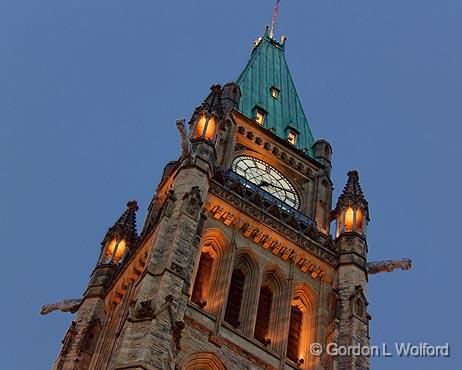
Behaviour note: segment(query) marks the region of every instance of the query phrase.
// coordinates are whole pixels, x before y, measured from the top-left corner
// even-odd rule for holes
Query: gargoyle
[[[42,315],[46,315],[54,311],[68,312],[73,313],[77,312],[79,308],[83,301],[83,299],[66,299],[59,302],[51,304],[44,305],[41,307],[40,314]]]
[[[410,270],[412,267],[412,260],[406,258],[401,260],[395,260],[383,261],[369,262],[367,265],[367,270],[370,275],[379,273],[384,272],[391,272],[397,269],[406,270]]]
[[[185,120],[183,119],[177,119],[176,122],[177,129],[180,135],[181,141],[182,153],[183,157],[187,160],[192,160],[193,158],[193,154],[190,140],[189,139],[188,134],[185,127]]]

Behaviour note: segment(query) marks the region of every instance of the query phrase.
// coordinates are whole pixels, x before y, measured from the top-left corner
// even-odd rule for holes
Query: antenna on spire
[[[273,13],[272,22],[270,32],[270,38],[273,38],[277,19],[279,11],[279,6],[280,0],[276,0]]]

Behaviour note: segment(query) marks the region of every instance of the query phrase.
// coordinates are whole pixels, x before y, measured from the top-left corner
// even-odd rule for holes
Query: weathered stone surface
[[[318,357],[309,352],[311,343],[350,345],[369,345],[369,319],[366,292],[368,272],[405,266],[400,264],[368,265],[366,227],[369,220],[368,205],[360,186],[358,173],[352,170],[336,209],[332,212],[331,147],[325,140],[316,141],[313,150],[316,159],[307,155],[311,148],[299,149],[237,111],[241,93],[237,84],[231,83],[224,86],[214,85],[208,97],[195,111],[187,131],[182,121],[178,123],[182,142],[182,156],[167,166],[151,203],[141,235],[137,234],[135,221],[136,203],[130,202],[128,209],[106,236],[102,252],[75,317],[64,339],[61,351],[54,365],[54,370],[157,370],[292,369],[315,370],[369,370],[370,359],[363,356],[331,357],[326,354]],[[271,165],[290,181],[300,197],[300,208],[296,210],[279,202],[229,171],[233,158],[241,155],[254,157]],[[108,262],[104,257],[113,238],[118,242],[127,239],[127,253],[117,257],[115,250]],[[338,220],[335,238],[330,235],[332,220]]]

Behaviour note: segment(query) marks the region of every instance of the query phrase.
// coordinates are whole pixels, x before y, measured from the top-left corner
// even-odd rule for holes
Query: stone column
[[[343,346],[353,346],[359,344],[363,347],[369,346],[368,326],[369,316],[367,313],[367,300],[365,295],[367,280],[366,264],[367,244],[366,239],[361,235],[355,232],[341,234],[336,242],[340,250],[340,255],[338,272],[339,280],[339,302],[337,315],[339,322],[339,330],[338,345]],[[335,360],[338,370],[368,370],[370,367],[370,361],[368,357],[364,356],[337,356]]]

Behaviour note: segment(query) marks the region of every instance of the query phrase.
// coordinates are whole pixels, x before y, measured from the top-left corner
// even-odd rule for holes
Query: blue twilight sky
[[[273,0],[193,1],[123,0],[0,0],[0,228],[2,237],[0,327],[0,370],[49,369],[72,317],[68,314],[38,315],[40,305],[64,298],[80,298],[99,252],[101,239],[131,198],[140,202],[140,224],[165,163],[179,155],[175,118],[188,117],[206,95],[211,84],[235,79],[249,58],[252,43],[271,20]],[[453,345],[450,359],[373,359],[373,370],[454,370],[460,368],[461,344],[461,253],[460,236],[461,185],[462,0],[282,0],[278,33],[288,35],[286,55],[315,137],[328,139],[334,147],[333,177],[336,197],[344,184],[347,170],[357,168],[373,214],[369,232],[370,259],[413,257],[415,266],[412,272],[398,272],[370,277],[369,291],[372,343],[404,341]]]

